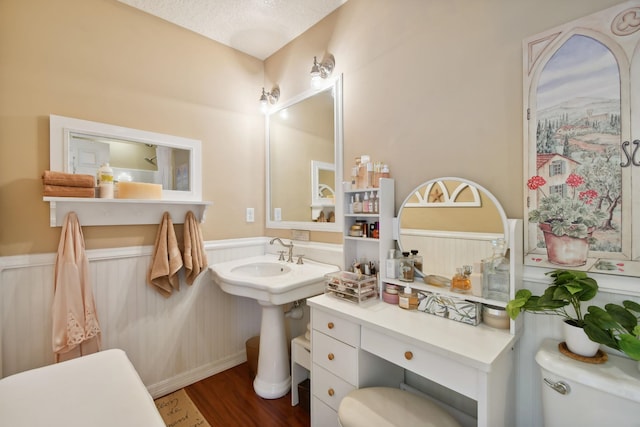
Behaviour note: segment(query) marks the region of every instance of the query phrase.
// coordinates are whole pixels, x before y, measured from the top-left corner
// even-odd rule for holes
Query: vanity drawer
[[[311,427],[340,427],[338,420],[337,412],[318,398],[314,396],[313,399],[313,408],[311,416]]]
[[[312,393],[315,398],[318,398],[334,410],[337,411],[341,400],[356,387],[317,365],[314,366],[312,385]]]
[[[460,362],[449,359],[443,356],[412,345],[392,336],[383,334],[366,328],[362,328],[361,349],[369,352],[426,378],[474,399],[478,400],[478,372],[475,368],[461,364]]]
[[[312,362],[319,365],[343,379],[352,384],[357,384],[358,362],[358,349],[330,337],[315,330],[312,333]]]
[[[360,326],[339,317],[330,314],[320,310],[313,310],[312,322],[313,328],[323,333],[356,347],[359,346],[360,338]]]

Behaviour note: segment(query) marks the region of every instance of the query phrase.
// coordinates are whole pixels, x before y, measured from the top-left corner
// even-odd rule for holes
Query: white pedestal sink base
[[[289,360],[285,324],[285,318],[282,306],[263,301],[258,301],[262,308],[260,343],[257,374],[253,384],[255,392],[261,397],[267,399],[277,399],[287,394],[291,387],[291,379],[289,369]]]

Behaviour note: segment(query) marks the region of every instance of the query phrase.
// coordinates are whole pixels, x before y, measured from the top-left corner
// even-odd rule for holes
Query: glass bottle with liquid
[[[482,281],[483,291],[482,293],[484,298],[507,302],[509,299],[510,277],[510,270],[509,261],[505,254],[505,240],[501,238],[492,240],[492,246],[493,254],[490,258],[483,260],[482,264],[483,276]]]
[[[414,282],[413,260],[410,256],[410,252],[402,252],[402,257],[399,264],[399,275],[398,279],[402,281],[409,282]]]
[[[406,286],[403,293],[399,294],[399,297],[398,301],[399,307],[404,309],[411,310],[416,310],[419,304],[419,300],[417,292],[414,292],[410,286]]]
[[[423,270],[423,257],[420,255],[418,255],[418,250],[413,249],[413,250],[409,251],[411,252],[411,257],[413,260],[414,266],[418,271],[422,272]]]
[[[457,271],[453,277],[451,283],[451,290],[455,292],[464,293],[468,293],[471,289],[471,279],[472,267],[468,265],[456,269]]]

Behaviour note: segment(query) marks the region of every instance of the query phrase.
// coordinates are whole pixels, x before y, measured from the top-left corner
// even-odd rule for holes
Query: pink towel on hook
[[[208,264],[207,258],[204,249],[203,240],[200,227],[193,212],[189,211],[185,217],[184,228],[184,250],[183,259],[185,268],[186,284],[192,284],[200,273],[205,269]]]
[[[178,273],[183,265],[182,259],[178,245],[176,236],[172,221],[168,212],[165,212],[157,232],[152,258],[151,265],[148,272],[147,280],[149,284],[153,286],[165,297],[169,297],[174,289],[179,291],[179,278]]]
[[[56,362],[72,359],[84,355],[100,351],[101,341],[101,333],[92,289],[89,278],[88,264],[82,230],[76,214],[70,211],[66,216],[63,225],[56,260],[54,282],[54,292],[52,308],[53,326],[52,336],[53,350],[56,355]]]

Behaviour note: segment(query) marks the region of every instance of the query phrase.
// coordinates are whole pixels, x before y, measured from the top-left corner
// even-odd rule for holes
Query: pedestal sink
[[[324,275],[340,269],[336,266],[305,260],[303,265],[278,260],[277,256],[269,254],[210,265],[213,279],[223,291],[233,295],[256,299],[262,308],[260,348],[257,374],[253,384],[255,392],[260,396],[267,399],[275,399],[286,395],[290,389],[291,383],[284,311],[281,305],[322,293],[324,286]]]

